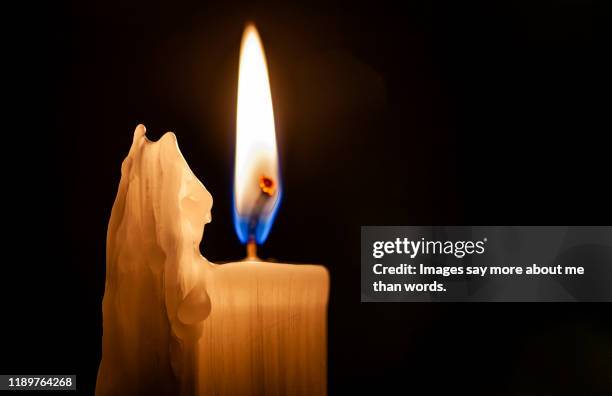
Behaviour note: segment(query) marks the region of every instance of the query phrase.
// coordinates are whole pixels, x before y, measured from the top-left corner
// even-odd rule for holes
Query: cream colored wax
[[[102,354],[95,395],[321,395],[326,393],[326,336],[329,277],[324,267],[312,265],[295,265],[248,261],[217,265],[209,262],[200,254],[199,247],[205,224],[211,220],[212,197],[192,172],[180,152],[174,134],[166,133],[157,143],[146,139],[144,126],[139,125],[134,134],[133,144],[121,167],[121,180],[109,223],[107,236],[106,283],[103,305],[103,337]]]

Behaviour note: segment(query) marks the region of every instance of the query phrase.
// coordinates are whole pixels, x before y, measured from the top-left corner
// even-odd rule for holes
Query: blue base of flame
[[[243,216],[238,213],[235,202],[233,202],[233,215],[235,231],[241,243],[245,244],[254,237],[256,244],[260,245],[264,243],[270,232],[280,205],[282,195],[282,191],[279,189],[275,203],[270,213],[260,217],[253,236],[249,236],[249,225],[251,220],[251,216]]]

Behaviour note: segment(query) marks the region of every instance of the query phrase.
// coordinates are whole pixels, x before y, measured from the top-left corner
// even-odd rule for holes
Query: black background
[[[106,227],[120,175],[120,165],[129,148],[135,125],[144,123],[152,140],[172,129],[190,166],[214,197],[213,222],[206,227],[201,252],[212,261],[234,260],[244,255],[231,223],[231,191],[239,42],[246,21],[255,21],[266,47],[284,178],[284,201],[261,255],[289,261],[323,263],[329,269],[332,282],[329,309],[329,393],[445,393],[461,391],[500,395],[587,395],[612,393],[612,327],[609,304],[469,304],[359,303],[359,233],[361,225],[594,225],[610,223],[609,158],[609,45],[603,38],[608,16],[604,2],[570,1],[544,2],[444,2],[260,4],[213,2],[99,1],[57,6],[22,28],[31,34],[6,36],[27,62],[15,79],[21,88],[12,102],[24,106],[6,132],[5,154],[20,154],[5,170],[5,196],[12,200],[7,211],[13,221],[4,248],[8,252],[2,273],[3,313],[1,367],[3,373],[76,373],[81,394],[93,394],[101,347],[101,302],[104,288]]]

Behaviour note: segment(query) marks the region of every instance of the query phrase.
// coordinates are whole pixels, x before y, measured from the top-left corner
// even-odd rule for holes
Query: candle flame
[[[234,223],[237,234],[242,243],[253,241],[260,245],[267,238],[280,202],[281,192],[280,178],[273,109],[266,60],[262,42],[254,25],[249,24],[245,29],[242,39],[240,55],[238,87],[235,164],[234,175]]]

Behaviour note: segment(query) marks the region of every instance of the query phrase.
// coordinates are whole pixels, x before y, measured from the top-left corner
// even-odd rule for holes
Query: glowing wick
[[[257,255],[256,231],[262,210],[269,199],[274,195],[275,189],[275,184],[273,179],[267,176],[262,175],[259,180],[259,188],[261,192],[256,201],[249,223],[249,228],[247,247],[247,260],[260,260]]]

